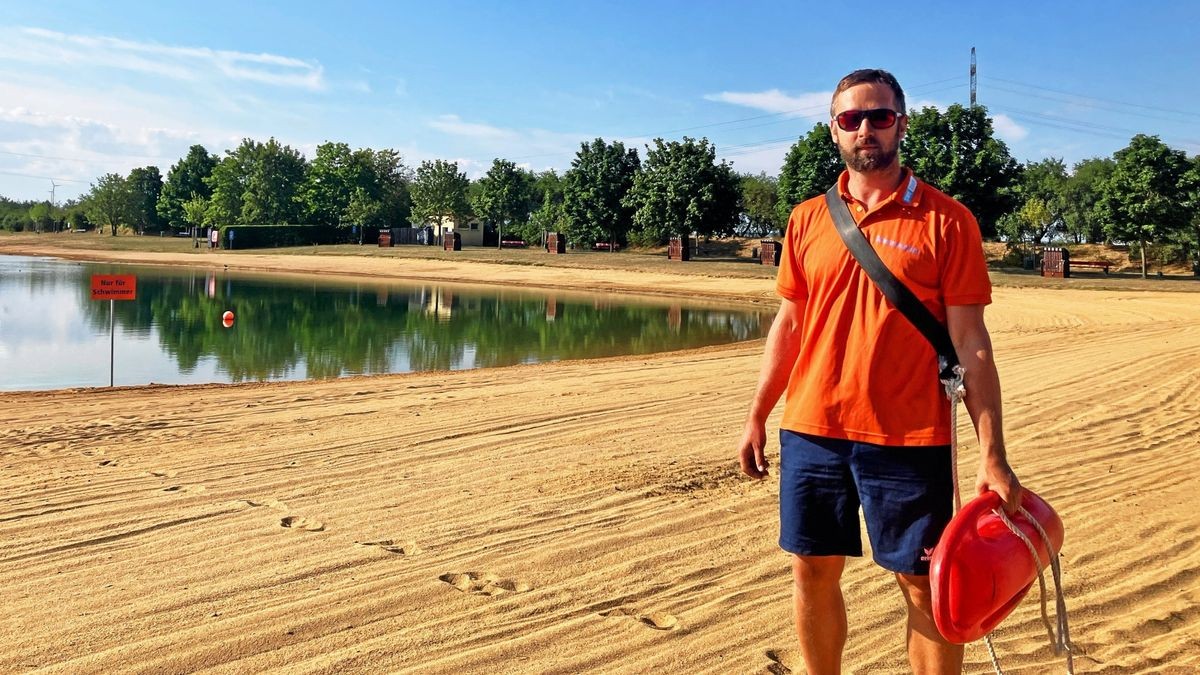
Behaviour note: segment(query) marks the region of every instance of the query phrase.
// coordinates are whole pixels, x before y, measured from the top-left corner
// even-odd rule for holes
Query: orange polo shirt
[[[886,299],[854,259],[836,231],[823,195],[797,205],[790,216],[777,281],[779,295],[803,305],[800,351],[788,384],[782,427],[796,432],[888,445],[937,445],[950,443],[948,404],[937,378],[936,355],[930,343]],[[947,305],[989,304],[991,291],[978,223],[965,206],[918,179],[906,168],[897,191],[870,210],[847,193],[848,172],[841,173],[839,190],[861,230],[890,271],[944,324]]]

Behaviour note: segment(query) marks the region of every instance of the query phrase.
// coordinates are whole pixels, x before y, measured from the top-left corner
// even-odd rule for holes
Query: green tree
[[[548,194],[556,201],[562,203],[564,191],[564,179],[553,170],[548,170],[534,174],[533,195],[534,209],[539,207],[545,202],[545,198]]]
[[[778,199],[776,209],[781,228],[785,228],[792,210],[796,204],[822,194],[834,185],[844,167],[844,163],[832,138],[829,126],[818,122],[808,133],[790,147],[780,172],[778,183]]]
[[[530,202],[533,209],[525,223],[519,223],[511,230],[526,242],[543,241],[543,234],[550,232],[567,232],[568,221],[563,203],[563,180],[554,170],[549,170],[532,175],[532,187],[530,197]]]
[[[1007,238],[1009,247],[1025,251],[1026,244],[1039,242],[1054,221],[1055,217],[1052,210],[1045,200],[1037,196],[1033,196],[1028,198],[1017,212],[1006,214],[999,219],[997,226],[998,231]]]
[[[363,187],[356,187],[345,210],[343,218],[347,222],[357,227],[359,234],[359,244],[363,242],[362,235],[366,227],[378,224],[384,205],[380,200],[374,197]]]
[[[133,203],[131,216],[132,220],[131,224],[140,232],[160,230],[164,224],[163,219],[157,214],[157,205],[164,187],[163,179],[159,170],[155,165],[133,169],[128,178],[129,188],[132,194]]]
[[[185,217],[183,222],[187,224],[193,232],[193,239],[197,230],[205,226],[208,222],[209,200],[200,196],[196,196],[182,203],[182,207]]]
[[[487,174],[479,180],[479,190],[472,201],[475,214],[486,222],[494,224],[498,227],[498,244],[506,227],[516,224],[523,224],[528,221],[533,201],[534,179],[529,173],[519,168],[512,161],[495,159]]]
[[[1072,174],[1067,180],[1064,189],[1065,206],[1063,214],[1067,232],[1074,236],[1076,241],[1100,242],[1104,239],[1103,223],[1097,214],[1096,205],[1100,197],[1100,184],[1110,176],[1116,163],[1110,158],[1090,158],[1082,161],[1074,165]]]
[[[372,195],[381,205],[375,224],[382,226],[398,226],[409,223],[411,212],[410,184],[413,178],[412,171],[404,164],[402,156],[396,151],[389,148],[373,152],[372,167],[377,189]]]
[[[728,163],[716,161],[716,148],[706,139],[696,140],[686,137],[681,141],[654,140],[654,148],[647,146],[647,158],[624,202],[634,210],[634,223],[638,230],[638,238],[645,243],[665,243],[670,236],[688,236],[693,232],[706,237],[728,235],[735,230],[741,211],[741,181]]]
[[[778,207],[778,181],[763,172],[757,175],[745,174],[740,177],[740,185],[743,207],[740,231],[741,236],[761,237],[781,233],[786,225],[786,219],[780,217]]]
[[[118,225],[129,223],[132,219],[133,210],[135,205],[134,196],[127,179],[115,173],[101,175],[93,185],[84,200],[89,219],[101,225],[108,227],[112,235],[116,237]]]
[[[1190,167],[1181,180],[1181,185],[1184,195],[1184,206],[1190,217],[1191,226],[1190,233],[1187,238],[1193,264],[1194,271],[1200,274],[1200,154],[1192,158]]]
[[[1065,166],[1061,159],[1048,158],[1043,160],[1025,165],[1020,172],[1020,180],[1018,194],[1023,203],[1017,212],[1027,228],[1029,241],[1036,244],[1045,240],[1057,231],[1065,231],[1066,187],[1068,179]]]
[[[1018,205],[1017,188],[1019,168],[1004,142],[994,137],[992,122],[983,106],[966,107],[954,103],[943,113],[933,107],[927,107],[918,112],[910,114],[907,134],[902,144],[902,157],[906,165],[912,168],[916,175],[967,206],[977,218],[985,237],[995,236],[997,220]]]
[[[515,232],[527,242],[540,239],[544,233],[555,232],[566,232],[569,220],[566,213],[565,206],[560,195],[557,199],[552,192],[546,192],[541,207],[532,213],[526,224],[516,226]]]
[[[29,229],[33,226],[29,212],[36,203],[16,201],[0,196],[0,227],[11,231],[18,232]]]
[[[246,139],[235,149],[228,151],[206,180],[212,191],[209,214],[209,222],[216,225],[293,224],[302,222],[305,214],[303,191],[308,166],[303,156],[297,151],[271,138],[266,144]]]
[[[184,228],[188,224],[182,206],[184,202],[197,196],[204,198],[211,196],[212,190],[206,180],[210,176],[218,161],[217,157],[211,154],[201,145],[194,145],[189,148],[187,155],[172,166],[162,187],[156,206],[156,211],[161,220],[172,228]]]
[[[1200,155],[1196,155],[1190,160],[1188,168],[1180,180],[1180,189],[1183,199],[1183,209],[1190,227],[1184,227],[1177,233],[1175,238],[1180,247],[1183,258],[1192,260],[1193,270],[1200,275]]]
[[[619,140],[608,145],[601,137],[590,142],[582,144],[563,180],[564,208],[568,218],[567,234],[574,241],[589,245],[599,241],[626,243],[628,232],[632,226],[633,208],[623,201],[634,184],[634,178],[641,166],[636,149],[627,150]]]
[[[1100,198],[1096,207],[1099,216],[1105,220],[1105,233],[1113,239],[1131,243],[1137,241],[1140,252],[1142,277],[1147,277],[1147,245],[1162,241],[1190,224],[1191,214],[1187,210],[1184,193],[1189,165],[1185,153],[1170,148],[1157,137],[1137,134],[1127,147],[1114,153],[1115,163],[1111,176],[1100,184]]]
[[[81,231],[91,229],[91,224],[82,208],[73,208],[67,212],[66,219],[67,224],[70,230],[75,231]]]
[[[51,208],[49,202],[38,202],[29,208],[28,213],[29,222],[31,221],[35,230],[39,233],[53,230],[53,219],[51,213]]]
[[[352,197],[358,189],[364,190],[369,195],[378,191],[374,168],[374,153],[370,150],[352,151],[346,143],[327,142],[318,146],[307,175],[307,180],[303,192],[309,222],[334,225],[352,224],[346,213]]]
[[[459,171],[457,163],[440,160],[422,162],[409,189],[412,201],[410,221],[417,226],[433,223],[441,227],[449,218],[457,222],[467,217],[471,212],[468,197],[470,182],[464,173]]]

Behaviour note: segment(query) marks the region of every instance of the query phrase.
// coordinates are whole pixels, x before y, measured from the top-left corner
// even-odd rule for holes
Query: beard
[[[895,163],[898,153],[898,144],[890,148],[880,145],[864,148],[857,145],[848,150],[839,144],[839,151],[848,168],[859,173],[866,173],[888,169]]]

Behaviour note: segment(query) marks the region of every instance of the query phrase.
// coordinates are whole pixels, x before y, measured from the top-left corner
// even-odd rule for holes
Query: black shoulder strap
[[[959,363],[953,344],[947,329],[910,290],[894,276],[881,260],[855,222],[835,185],[825,195],[827,206],[837,230],[852,255],[892,305],[904,315],[924,336],[932,345],[939,357],[939,379],[946,381],[954,378],[953,370]]]

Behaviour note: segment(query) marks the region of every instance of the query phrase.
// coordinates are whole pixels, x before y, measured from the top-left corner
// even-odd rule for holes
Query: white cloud
[[[56,195],[61,200],[80,195],[97,176],[111,172],[124,174],[136,166],[157,165],[164,174],[196,142],[217,153],[236,144],[246,134],[217,126],[200,115],[191,115],[186,105],[152,94],[116,87],[107,89],[70,86],[50,78],[35,82],[21,82],[20,75],[0,78],[0,102],[21,101],[20,107],[0,107],[0,172],[4,173],[1,195],[21,199],[41,197],[43,179],[27,177],[44,177],[67,183]]]
[[[315,91],[325,90],[326,86],[322,67],[296,58],[266,53],[252,53],[196,47],[175,46],[133,41],[103,36],[74,35],[38,28],[0,29],[0,59],[45,65],[63,65],[110,68],[160,76],[183,81],[217,80],[234,80]]]
[[[1011,143],[1020,141],[1028,137],[1029,133],[1028,129],[1020,125],[1005,114],[996,114],[992,116],[993,126],[997,135],[1007,142]]]
[[[763,92],[723,92],[716,94],[708,94],[703,97],[707,100],[727,103],[752,108],[774,114],[783,114],[813,118],[819,118],[827,115],[833,92],[818,92],[789,95],[778,89],[771,89]]]
[[[428,122],[429,126],[444,133],[455,136],[461,136],[476,139],[510,139],[516,137],[517,133],[509,129],[505,129],[482,123],[464,122],[458,115],[446,114]]]
[[[39,29],[0,28],[0,194],[17,198],[38,197],[45,177],[72,182],[57,195],[60,199],[78,194],[99,175],[110,172],[124,174],[136,166],[157,165],[164,173],[197,142],[217,154],[248,137],[262,140],[271,135],[299,149],[308,139],[312,116],[295,96],[329,88],[320,66],[279,55],[169,46],[111,38],[70,35]],[[336,89],[359,94],[369,92],[369,84],[361,80],[335,83]]]

